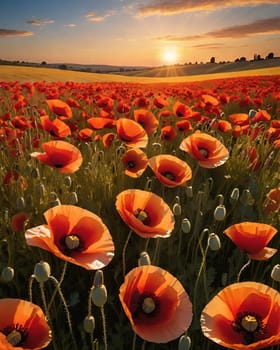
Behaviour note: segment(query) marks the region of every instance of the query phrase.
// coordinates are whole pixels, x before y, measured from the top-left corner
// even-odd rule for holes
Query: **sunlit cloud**
[[[280,16],[276,17],[257,20],[248,24],[231,26],[219,29],[219,30],[207,32],[199,35],[189,36],[174,36],[170,35],[159,37],[153,38],[161,41],[168,41],[179,42],[195,40],[209,38],[241,38],[250,36],[254,35],[265,34],[280,34]]]
[[[192,48],[205,49],[219,49],[224,48],[225,45],[222,43],[207,43],[205,44],[201,44],[193,45]]]
[[[34,26],[39,26],[43,25],[50,24],[54,23],[54,20],[45,19],[41,18],[37,19],[27,20],[29,21],[25,22]]]
[[[107,11],[104,15],[100,15],[98,16],[95,12],[91,11],[85,14],[84,17],[87,18],[88,21],[97,22],[101,22],[105,20],[107,18],[113,15],[116,12],[113,10],[109,11]]]
[[[184,12],[197,11],[208,11],[217,10],[218,8],[247,6],[272,5],[279,5],[279,0],[222,0],[224,1],[218,0],[175,0],[171,1],[163,0],[150,0],[148,4],[139,7],[137,13],[139,16],[162,15],[169,15],[176,14]]]
[[[30,36],[34,35],[34,33],[29,31],[16,30],[12,29],[1,29],[0,27],[0,37],[23,37]]]
[[[98,16],[94,17],[89,17],[88,20],[94,22],[101,22],[105,20],[106,18],[106,16]]]
[[[95,12],[89,11],[91,12],[87,12],[84,16],[86,18],[92,17],[95,16]]]
[[[75,27],[78,25],[71,23],[69,24],[65,24],[65,27],[69,27],[70,28]]]

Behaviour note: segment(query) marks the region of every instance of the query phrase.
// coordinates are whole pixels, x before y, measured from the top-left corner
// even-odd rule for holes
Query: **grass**
[[[172,77],[147,77],[125,76],[110,74],[103,74],[80,72],[47,68],[8,66],[4,65],[0,67],[0,81],[16,81],[23,82],[27,81],[31,82],[38,81],[45,81],[49,82],[58,81],[64,82],[68,81],[83,82],[121,82],[144,83],[161,83],[184,82],[191,82],[218,79],[222,79],[235,77],[254,76],[280,75],[280,67],[274,67],[251,70],[240,71],[208,74]]]

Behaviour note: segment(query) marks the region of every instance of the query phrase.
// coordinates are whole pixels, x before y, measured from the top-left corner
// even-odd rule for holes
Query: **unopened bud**
[[[26,207],[26,205],[24,197],[20,196],[22,197],[18,197],[16,200],[16,205],[17,209],[22,210]]]
[[[37,263],[34,268],[34,275],[36,279],[39,283],[43,283],[47,281],[50,277],[51,275],[51,271],[50,266],[47,262],[43,261]]]
[[[215,251],[219,250],[221,248],[221,244],[220,239],[218,235],[214,233],[210,233],[208,237],[208,243],[207,241],[208,247],[211,249],[209,250]]]
[[[152,186],[152,179],[148,178],[147,177],[147,181],[146,181],[144,189],[147,191],[150,191]]]
[[[49,207],[52,208],[56,206],[61,205],[61,203],[59,199],[57,198],[56,200],[52,201],[49,203]]]
[[[40,177],[40,173],[38,168],[33,168],[31,172],[31,177],[34,179],[38,179]]]
[[[215,208],[214,215],[215,220],[219,221],[223,221],[225,219],[226,215],[226,209],[224,205],[219,205]]]
[[[231,193],[230,198],[230,202],[231,204],[235,204],[238,201],[240,193],[238,188],[234,188]]]
[[[221,194],[220,193],[217,197],[217,198],[219,205],[223,205],[224,201],[224,196]]]
[[[188,218],[184,218],[181,223],[181,230],[185,233],[189,233],[191,230],[191,223]]]
[[[101,307],[106,303],[107,299],[107,291],[105,285],[100,285],[102,286],[95,287],[93,288],[91,297],[92,299],[92,301],[96,306]]]
[[[78,202],[78,197],[76,192],[72,192],[70,193],[69,194],[68,199],[68,203],[71,205],[76,205]]]
[[[274,281],[279,282],[280,282],[280,264],[278,264],[274,266],[271,272],[271,277]]]
[[[242,193],[241,198],[240,197],[241,202],[245,205],[248,205],[249,203],[250,195],[250,191],[249,189],[245,189]]]
[[[248,115],[250,119],[254,117],[257,112],[256,110],[250,109],[248,113]]]
[[[66,176],[64,179],[64,182],[65,186],[70,187],[71,187],[72,183],[72,180],[70,176]]]
[[[181,207],[182,206],[178,203],[176,203],[173,205],[173,209],[172,209],[175,216],[180,216],[182,212]]]
[[[104,277],[103,272],[102,270],[98,270],[95,272],[94,281],[93,283],[95,287],[99,287],[103,285],[104,283]]]
[[[6,283],[7,283],[13,280],[14,276],[14,269],[11,267],[10,266],[3,268],[3,269],[1,273],[1,281],[5,282]]]
[[[95,320],[93,316],[92,315],[90,316],[86,316],[84,319],[83,323],[83,327],[85,331],[85,332],[89,333],[93,333],[93,332],[95,328]]]
[[[151,261],[149,256],[147,252],[141,252],[140,257],[138,260],[138,266],[151,265]]]
[[[189,350],[191,346],[191,341],[190,337],[186,336],[188,335],[185,335],[185,334],[180,337],[178,346],[178,350]]]

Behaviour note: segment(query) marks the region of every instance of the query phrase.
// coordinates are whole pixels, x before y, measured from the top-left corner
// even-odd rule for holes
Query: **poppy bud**
[[[219,221],[223,221],[225,219],[226,215],[226,209],[224,205],[219,205],[215,208],[214,215],[215,220]]]
[[[280,264],[278,264],[274,266],[271,272],[271,277],[274,281],[279,282],[280,282]]]
[[[83,323],[83,327],[85,331],[85,332],[89,333],[93,333],[93,332],[95,328],[95,320],[93,316],[92,315],[90,316],[86,316],[84,319]]]
[[[16,200],[16,205],[17,209],[22,210],[24,209],[26,205],[24,197],[20,196],[22,197],[18,197]]]
[[[65,186],[70,187],[71,187],[72,183],[72,180],[70,176],[66,176],[64,179],[64,182]]]
[[[223,205],[224,201],[224,196],[221,194],[220,193],[217,197],[217,198],[219,205]]]
[[[218,235],[214,233],[210,233],[208,237],[208,243],[207,241],[208,247],[211,249],[209,250],[215,251],[219,250],[221,248],[221,244],[220,239]]]
[[[44,184],[37,184],[35,188],[36,196],[40,197],[38,198],[43,198],[45,196],[46,192],[46,190]]]
[[[103,271],[101,270],[97,270],[95,274],[94,281],[93,283],[95,287],[99,287],[103,285],[104,283],[104,278]]]
[[[256,110],[250,109],[248,113],[248,115],[250,119],[254,117],[257,112]]]
[[[186,336],[188,335],[185,335],[185,334],[180,337],[178,346],[178,350],[189,350],[191,346],[191,341],[190,337]]]
[[[149,265],[151,265],[151,261],[149,256],[147,252],[141,252],[140,257],[138,260],[138,266]]]
[[[241,195],[241,199],[240,197],[241,202],[245,205],[248,205],[249,203],[250,195],[250,191],[251,190],[247,189],[243,191]]]
[[[3,268],[3,269],[1,273],[1,281],[5,282],[6,283],[7,283],[13,280],[14,276],[14,269],[11,267],[10,266]]]
[[[50,266],[47,262],[43,261],[37,263],[34,268],[34,275],[36,279],[39,283],[43,283],[47,281],[50,277],[51,275],[51,271]]]
[[[59,199],[58,198],[55,200],[50,202],[49,205],[50,208],[60,205],[61,205],[61,203]]]
[[[152,179],[149,178],[148,177],[145,185],[145,188],[143,188],[147,191],[150,191],[152,186]]]
[[[191,224],[188,218],[184,218],[181,223],[181,230],[185,233],[189,233],[191,230]]]
[[[238,201],[240,193],[238,188],[234,188],[231,193],[230,198],[230,202],[231,204],[235,204]]]
[[[34,179],[38,179],[40,177],[40,173],[38,168],[33,168],[31,172],[31,177]]]
[[[107,299],[107,291],[105,285],[100,285],[102,286],[95,287],[93,288],[91,297],[92,299],[92,301],[96,306],[101,307],[106,303]]]
[[[116,152],[118,156],[122,156],[126,151],[126,148],[125,147],[121,145],[122,146],[119,146],[116,150]]]
[[[70,194],[69,192],[68,201],[70,205],[76,205],[78,202],[78,197],[76,192],[71,192]]]
[[[181,205],[179,203],[175,203],[173,206],[173,209],[172,209],[175,216],[180,216],[182,211],[181,209]]]
[[[192,186],[187,186],[186,189],[186,195],[188,198],[192,198],[193,196],[193,190]]]

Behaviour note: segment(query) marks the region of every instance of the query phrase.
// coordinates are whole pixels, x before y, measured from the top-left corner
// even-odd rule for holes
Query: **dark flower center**
[[[84,245],[82,241],[80,240],[79,236],[75,234],[70,234],[72,235],[66,235],[60,242],[64,249],[64,254],[67,255],[71,255],[72,252],[80,252],[84,250]]]
[[[248,313],[244,312],[246,313],[241,313],[237,314],[236,320],[232,323],[232,328],[233,326],[234,330],[243,335],[243,341],[245,345],[248,345],[253,343],[257,341],[257,335],[258,337],[263,334],[263,328],[264,328],[260,317],[256,314],[252,313]]]
[[[129,168],[134,168],[136,164],[135,163],[134,161],[128,161],[127,165],[128,165]]]
[[[198,148],[199,152],[204,156],[202,157],[208,158],[209,154],[208,150],[204,148]]]
[[[161,176],[162,175],[168,179],[172,181],[175,181],[176,180],[176,176],[171,172],[167,171],[165,172],[161,172]]]
[[[147,293],[139,294],[137,293],[135,296],[134,307],[132,313],[133,318],[136,319],[141,320],[154,317],[156,315],[157,315],[160,309],[160,304],[159,300],[155,295],[151,293]]]
[[[17,324],[13,324],[5,328],[2,332],[6,337],[7,341],[13,346],[19,346],[23,345],[23,344],[27,338],[28,334],[28,330],[21,325]]]
[[[61,168],[65,165],[61,164],[54,164],[54,167],[57,168]]]
[[[139,208],[134,212],[134,216],[139,220],[145,225],[149,225],[151,222],[151,220],[147,212],[146,211]]]

